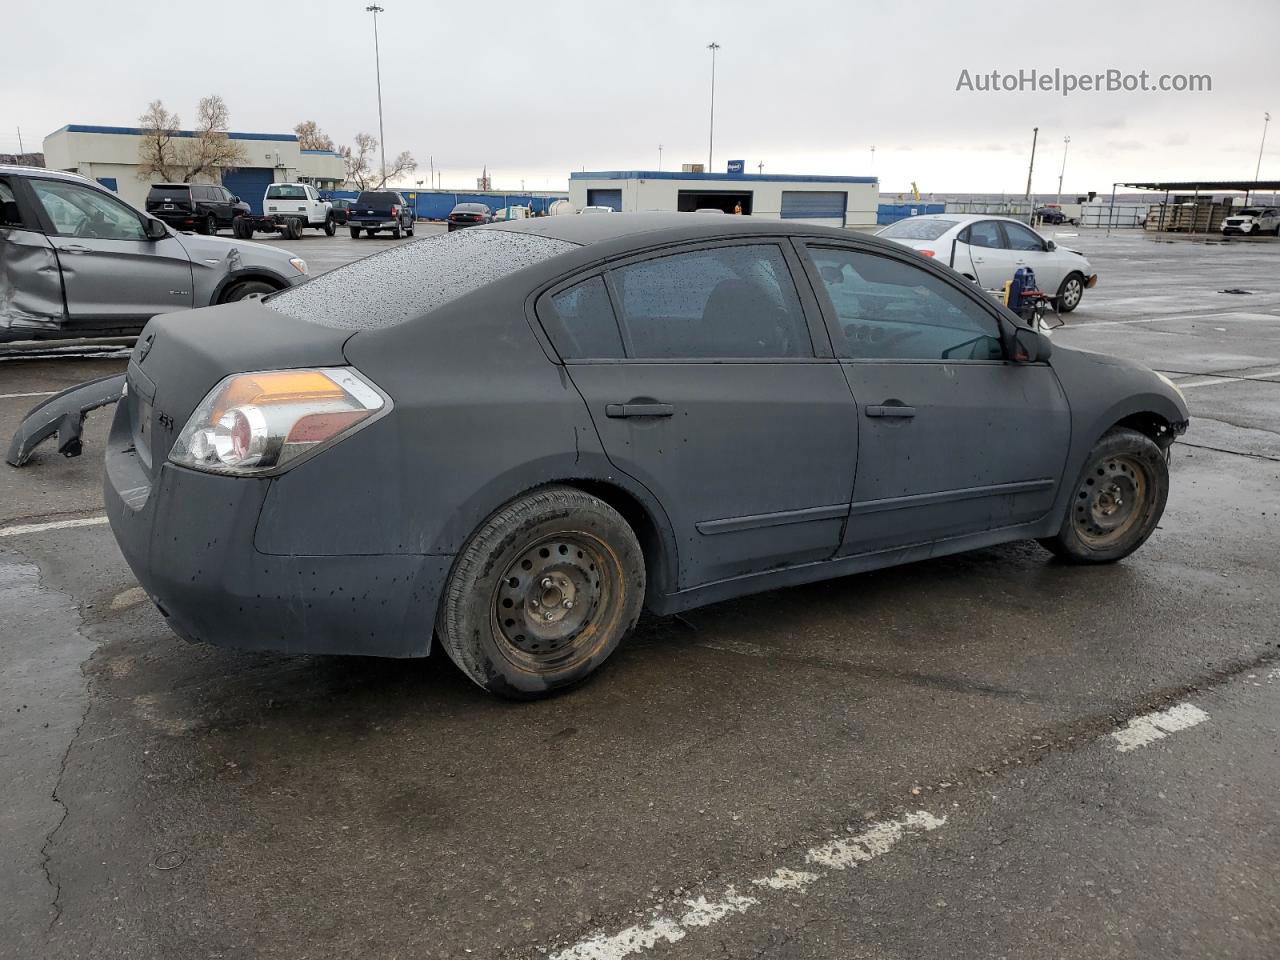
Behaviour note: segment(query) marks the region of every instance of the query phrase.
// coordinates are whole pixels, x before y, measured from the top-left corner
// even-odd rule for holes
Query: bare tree
[[[335,149],[333,140],[319,128],[314,120],[306,120],[295,126],[294,131],[298,138],[300,149],[305,150],[327,150],[331,151]]]
[[[187,171],[183,181],[190,182],[200,175],[209,176],[217,171],[232,170],[247,161],[248,157],[243,145],[231,140],[227,134],[229,122],[229,110],[221,97],[215,94],[203,98],[199,101],[197,126],[193,137],[185,139],[181,153]]]
[[[417,169],[417,162],[408,151],[402,151],[382,172],[379,187],[384,187],[389,180],[394,179]]]
[[[346,164],[346,180],[363,190],[368,188],[373,179],[372,160],[378,146],[378,139],[366,133],[357,133],[353,139],[354,146],[340,146],[337,151]]]
[[[179,158],[180,150],[177,141],[180,121],[177,115],[169,112],[158,99],[151,102],[138,121],[143,132],[139,148],[139,161],[138,178],[148,179],[157,174],[163,181],[173,181],[179,177],[183,165]]]

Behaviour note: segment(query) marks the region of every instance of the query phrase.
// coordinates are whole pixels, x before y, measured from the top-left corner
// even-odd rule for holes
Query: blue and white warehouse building
[[[879,200],[878,180],[874,177],[850,176],[826,176],[648,171],[571,172],[569,184],[569,198],[574,207],[605,206],[620,212],[669,212],[714,209],[756,217],[791,219],[838,227],[869,228],[876,226]]]

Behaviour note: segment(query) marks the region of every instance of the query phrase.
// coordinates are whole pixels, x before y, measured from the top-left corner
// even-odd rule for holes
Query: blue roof
[[[55,131],[50,136],[64,131],[68,132],[144,136],[148,131],[143,128],[77,124],[69,124]],[[296,134],[275,134],[238,132],[228,131],[227,136],[231,139],[269,141],[298,141]],[[174,132],[177,137],[193,137],[197,135],[196,131],[182,130]]]
[[[570,172],[570,180],[634,180],[638,179],[742,181],[749,182],[806,182],[829,183],[878,183],[878,177],[856,176],[803,175],[767,174],[694,173],[677,171],[653,171],[633,170],[622,171]]]

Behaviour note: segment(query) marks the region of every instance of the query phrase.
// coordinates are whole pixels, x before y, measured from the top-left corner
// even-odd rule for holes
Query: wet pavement
[[[0,470],[0,857],[0,957],[626,957],[1275,957],[1280,951],[1277,728],[1280,724],[1280,275],[1278,242],[1155,242],[1140,235],[1058,231],[1058,242],[1086,251],[1102,278],[1054,340],[1140,359],[1184,383],[1194,422],[1173,453],[1172,495],[1161,528],[1140,552],[1113,568],[1069,568],[1028,542],[728,602],[669,619],[646,618],[596,679],[552,701],[516,705],[485,697],[440,656],[412,662],[254,655],[190,646],[173,637],[139,591],[100,518],[101,443],[110,411],[90,416],[84,458],[67,461],[44,447],[24,471]],[[36,393],[122,368],[119,360],[0,361],[0,431],[8,435]],[[387,242],[339,237],[292,242],[313,264]]]

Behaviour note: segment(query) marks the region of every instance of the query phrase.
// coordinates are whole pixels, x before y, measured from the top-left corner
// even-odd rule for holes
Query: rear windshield
[[[878,233],[878,236],[901,239],[934,240],[956,225],[954,222],[927,218],[908,218],[890,225]]]
[[[305,199],[307,195],[304,187],[297,185],[274,185],[269,187],[266,195],[268,199]]]
[[[369,205],[373,206],[384,205],[392,205],[399,202],[399,198],[395,193],[367,191],[361,193],[356,201],[358,205]]]
[[[488,206],[478,203],[460,203],[454,207],[452,212],[457,213],[488,213]]]
[[[499,279],[573,249],[577,244],[535,235],[474,228],[410,242],[341,267],[271,297],[266,304],[279,312],[331,328],[370,329],[391,326],[427,313]]]
[[[190,195],[190,187],[187,185],[153,185],[149,193],[148,199],[187,200]]]

